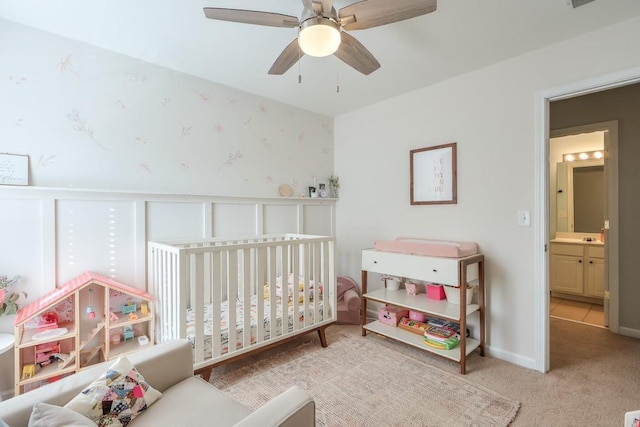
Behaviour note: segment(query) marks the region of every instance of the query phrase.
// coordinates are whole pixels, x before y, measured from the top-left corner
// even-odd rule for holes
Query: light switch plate
[[[517,216],[517,222],[518,226],[530,226],[530,211],[528,210],[519,210]]]

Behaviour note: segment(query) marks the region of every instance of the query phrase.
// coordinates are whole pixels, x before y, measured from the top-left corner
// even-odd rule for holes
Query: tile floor
[[[604,327],[604,313],[603,306],[554,297],[550,297],[550,313],[551,317],[589,324],[595,326]]]

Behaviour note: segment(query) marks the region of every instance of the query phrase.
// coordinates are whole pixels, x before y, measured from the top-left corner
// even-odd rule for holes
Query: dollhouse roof
[[[64,299],[77,290],[92,284],[103,286],[110,289],[114,289],[130,295],[139,297],[146,300],[156,300],[150,294],[140,289],[128,286],[103,275],[93,272],[85,272],[60,286],[19,310],[13,325],[17,326],[61,302]]]

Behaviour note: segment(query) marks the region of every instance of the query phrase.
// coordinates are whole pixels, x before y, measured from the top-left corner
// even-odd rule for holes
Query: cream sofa
[[[163,393],[162,397],[129,424],[131,427],[164,425],[171,426],[187,426],[206,425],[247,427],[252,426],[315,426],[315,404],[313,398],[305,391],[298,387],[293,387],[279,395],[255,411],[251,410],[200,378],[193,375],[192,350],[188,340],[175,340],[148,348],[129,355],[130,360],[151,386]],[[10,427],[27,426],[35,402],[43,402],[54,405],[63,406],[105,371],[111,362],[105,362],[22,395],[0,402],[0,419]]]

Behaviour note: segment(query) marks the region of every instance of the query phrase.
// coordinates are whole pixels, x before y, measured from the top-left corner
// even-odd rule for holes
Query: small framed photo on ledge
[[[27,155],[5,154],[0,153],[0,185],[16,185],[25,186],[29,185],[29,158]]]
[[[411,205],[448,204],[457,204],[457,143],[451,143],[442,145],[410,150],[410,183]]]

